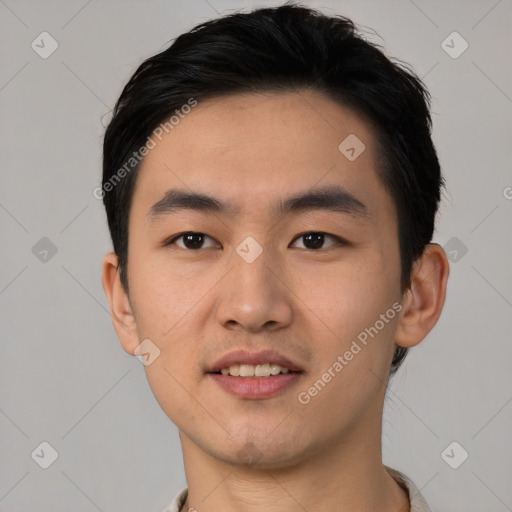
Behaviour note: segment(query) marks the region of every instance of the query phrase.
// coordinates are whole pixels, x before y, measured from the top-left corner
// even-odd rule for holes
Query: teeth
[[[262,365],[257,365],[255,368],[255,376],[260,377],[267,377],[271,375],[271,366],[268,364],[264,364]]]
[[[289,373],[289,369],[276,364],[264,363],[266,364],[254,365],[233,365],[228,368],[221,368],[221,374],[226,376],[228,375],[236,377],[266,377],[278,375],[279,373],[285,374]]]
[[[253,377],[255,374],[255,367],[252,365],[240,365],[239,370],[239,376],[242,377]]]

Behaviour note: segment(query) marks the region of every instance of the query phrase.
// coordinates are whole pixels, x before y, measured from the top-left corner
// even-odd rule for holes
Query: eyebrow
[[[345,189],[337,185],[330,185],[320,188],[312,189],[280,200],[272,209],[273,217],[282,216],[288,213],[301,213],[318,210],[324,210],[336,212],[356,217],[368,217],[369,213],[366,205]],[[163,216],[186,210],[196,211],[205,214],[224,214],[232,217],[239,213],[239,209],[231,202],[224,202],[212,196],[206,194],[177,189],[170,189],[165,193],[164,197],[152,206],[148,212],[147,217],[150,222],[154,222]]]

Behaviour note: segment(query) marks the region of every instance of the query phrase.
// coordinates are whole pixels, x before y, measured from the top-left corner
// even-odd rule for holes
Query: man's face
[[[144,158],[137,179],[129,219],[128,278],[139,341],[150,339],[161,353],[145,370],[151,389],[163,410],[181,431],[182,438],[217,458],[237,463],[247,456],[259,460],[260,467],[284,465],[309,457],[329,446],[372,433],[380,435],[380,413],[393,352],[398,313],[395,308],[400,301],[400,262],[396,212],[391,198],[375,171],[375,142],[370,127],[355,114],[317,92],[305,91],[298,93],[237,95],[201,102]],[[255,361],[238,355],[237,362],[275,363],[278,355],[257,356],[260,351],[275,351],[291,362],[298,373],[251,378],[213,373],[220,358],[240,349],[256,356]],[[184,208],[168,211],[161,205],[152,216],[148,214],[170,189],[212,196],[222,203],[229,203],[238,213]],[[293,196],[311,193],[329,186],[344,190],[338,210],[310,207],[278,213],[278,204]],[[165,242],[186,231],[200,234],[192,237],[183,236],[167,247]]]

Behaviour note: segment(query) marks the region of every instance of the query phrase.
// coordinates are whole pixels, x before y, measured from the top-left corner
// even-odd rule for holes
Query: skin
[[[317,92],[306,90],[294,93],[237,95],[200,102],[143,160],[135,188],[129,220],[128,274],[130,297],[120,284],[116,254],[108,253],[103,260],[103,286],[109,302],[113,324],[124,350],[133,355],[141,341],[148,338],[160,349],[160,356],[144,369],[151,388],[162,409],[179,429],[190,496],[183,510],[212,511],[287,511],[308,510],[339,511],[409,511],[408,496],[383,467],[381,453],[382,409],[395,344],[410,348],[420,343],[437,322],[445,300],[449,264],[440,245],[430,244],[414,266],[411,289],[401,293],[397,219],[394,202],[375,171],[375,144],[371,127],[355,113]],[[222,390],[205,372],[207,366],[234,348],[275,349],[300,365],[304,369],[298,383],[267,400],[241,399]],[[340,185],[367,206],[367,216],[360,217],[329,211],[316,211],[272,217],[271,208],[279,199],[329,183]],[[172,187],[210,194],[221,200],[230,200],[241,210],[238,216],[181,211],[151,223],[146,219],[149,209]],[[360,332],[373,325],[397,301],[403,309],[305,406],[296,397],[318,380],[349,347]],[[187,230],[207,234],[203,248],[187,249],[182,239],[165,248],[161,242]],[[337,148],[349,134],[355,134],[367,147],[355,161],[349,161]],[[236,247],[251,235],[264,250],[250,265],[237,254]],[[314,249],[299,235],[305,232],[321,232],[343,238],[349,243],[337,246],[336,240],[326,236],[322,249]],[[252,463],[245,463],[238,454],[242,448],[254,455]]]

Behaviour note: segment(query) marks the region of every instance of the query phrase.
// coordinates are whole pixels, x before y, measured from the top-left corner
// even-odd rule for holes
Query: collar
[[[384,466],[387,471],[408,494],[411,506],[410,508],[410,512],[432,512],[418,489],[411,479],[404,474],[395,469],[385,466]],[[163,512],[189,512],[182,509],[188,495],[188,486],[179,492],[171,503]]]

